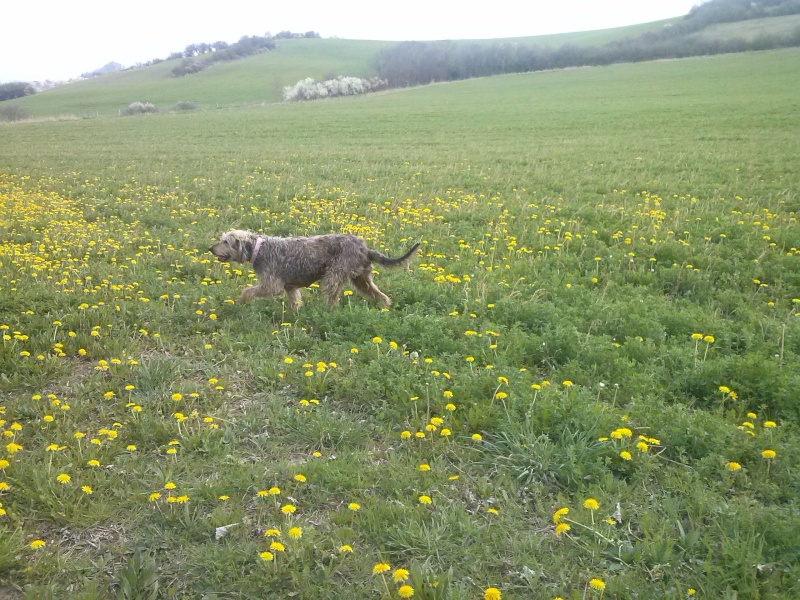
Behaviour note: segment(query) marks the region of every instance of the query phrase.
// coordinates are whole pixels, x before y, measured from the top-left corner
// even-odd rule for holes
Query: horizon
[[[452,0],[435,3],[411,0],[395,11],[380,18],[367,16],[370,6],[360,0],[347,0],[335,6],[319,0],[313,0],[287,7],[254,7],[240,0],[229,1],[223,14],[207,14],[185,1],[164,6],[152,0],[141,0],[133,14],[110,13],[108,3],[86,0],[68,6],[51,0],[14,4],[5,10],[6,23],[30,23],[45,13],[49,19],[37,24],[35,45],[31,43],[31,28],[21,27],[10,30],[0,38],[0,55],[18,57],[13,61],[0,63],[0,83],[19,81],[61,81],[74,79],[114,61],[127,67],[163,58],[194,43],[234,42],[244,36],[313,31],[325,38],[390,41],[456,39],[502,39],[599,30],[640,24],[683,16],[694,6],[701,4],[701,0],[662,0],[645,3],[628,0],[612,0],[601,6],[587,0],[563,0],[558,6],[525,8],[510,0],[500,0],[493,4],[490,20],[483,11],[465,11],[463,5]],[[263,28],[254,27],[253,22],[263,22]],[[125,28],[118,27],[124,19]]]

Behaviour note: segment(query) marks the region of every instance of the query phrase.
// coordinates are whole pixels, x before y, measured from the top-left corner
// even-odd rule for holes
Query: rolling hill
[[[173,77],[170,72],[180,59],[165,61],[151,66],[123,71],[73,83],[13,101],[35,117],[75,116],[81,118],[116,115],[133,101],[150,102],[163,109],[181,101],[193,101],[203,110],[282,101],[282,88],[307,77],[318,79],[346,75],[362,77],[374,74],[373,59],[377,52],[396,43],[384,41],[331,39],[293,39],[280,41],[277,49],[237,61],[219,64],[200,73],[180,78]],[[661,28],[670,21],[659,21],[651,23],[603,30],[508,39],[503,41],[553,48],[566,44],[589,46],[638,35],[645,31]],[[490,44],[500,40],[480,40],[480,44]]]

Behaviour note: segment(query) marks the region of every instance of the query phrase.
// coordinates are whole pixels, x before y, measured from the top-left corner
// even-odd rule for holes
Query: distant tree
[[[10,100],[19,98],[34,94],[36,91],[32,84],[25,82],[12,82],[10,83],[0,84],[0,101]]]
[[[213,49],[216,51],[223,50],[227,48],[229,46],[227,42],[221,41],[217,41],[212,44]]]

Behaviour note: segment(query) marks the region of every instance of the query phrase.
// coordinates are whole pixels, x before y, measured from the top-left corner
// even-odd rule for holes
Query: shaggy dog
[[[388,306],[392,305],[390,298],[381,292],[373,282],[371,276],[373,262],[388,267],[407,265],[420,243],[416,243],[400,258],[390,258],[368,248],[363,240],[353,235],[345,234],[331,234],[308,237],[284,237],[262,236],[250,231],[234,230],[223,233],[219,241],[208,249],[221,262],[237,261],[242,263],[251,262],[259,285],[246,287],[237,301],[247,302],[259,297],[269,297],[285,293],[291,309],[296,311],[302,304],[299,289],[319,281],[321,290],[329,306],[337,305],[344,286],[350,283],[359,294]]]

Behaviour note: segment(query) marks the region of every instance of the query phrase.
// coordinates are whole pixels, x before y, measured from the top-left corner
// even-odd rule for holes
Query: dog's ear
[[[244,246],[247,258],[249,256],[248,260],[252,260],[254,258],[253,255],[253,247],[252,243],[248,242],[245,242]]]

